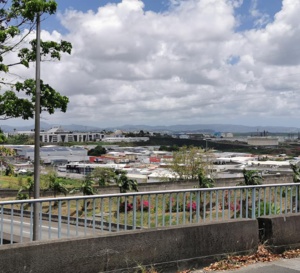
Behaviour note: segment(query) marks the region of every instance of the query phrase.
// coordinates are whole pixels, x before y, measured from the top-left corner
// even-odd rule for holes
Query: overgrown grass
[[[19,175],[15,176],[9,176],[1,175],[0,178],[0,189],[10,189],[19,190],[22,186],[26,185],[28,177],[29,178],[34,179],[34,177],[32,176]],[[64,178],[59,178],[62,182],[68,189],[77,188],[81,185],[82,181],[82,180],[78,179]],[[47,175],[41,175],[40,180],[41,190],[43,190],[47,188],[47,183],[48,185],[47,179]]]
[[[2,175],[1,177],[0,175],[0,188],[5,189],[19,189],[20,187],[20,178],[22,178],[21,184],[22,183],[26,181],[26,177],[24,175],[24,177],[6,176]]]

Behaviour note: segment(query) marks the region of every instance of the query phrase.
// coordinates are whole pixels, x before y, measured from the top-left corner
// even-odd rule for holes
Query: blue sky
[[[237,27],[237,31],[242,31],[256,27],[261,27],[255,25],[256,18],[251,15],[251,10],[252,12],[254,7],[257,10],[262,14],[267,15],[269,20],[273,20],[274,15],[281,9],[282,4],[282,0],[244,0],[240,6],[235,9],[235,13],[239,21],[239,25]],[[119,0],[91,0],[87,1],[81,0],[57,0],[58,6],[58,12],[63,14],[67,10],[76,10],[84,12],[91,10],[97,12],[98,8],[111,4],[117,4],[123,1]],[[171,6],[170,2],[167,0],[143,0],[144,6],[144,11],[151,11],[155,12],[160,13],[168,12]],[[66,32],[66,29],[60,25],[59,19],[55,17],[48,17],[44,24],[44,29],[50,31],[55,28],[64,33]]]
[[[240,7],[236,8],[236,13],[240,18],[240,25],[237,30],[251,29],[255,23],[255,18],[250,14],[252,9],[255,8],[261,12],[261,13],[266,14],[273,18],[276,13],[281,9],[282,4],[282,0],[258,0],[254,1],[250,0],[244,0]],[[98,8],[104,6],[108,4],[117,4],[123,1],[119,0],[91,0],[87,1],[81,0],[57,0],[58,6],[58,10],[63,13],[67,9],[72,9],[79,10],[85,12],[92,10],[96,12]],[[162,12],[167,12],[170,7],[170,2],[167,0],[142,0],[145,6],[144,10],[164,13]]]
[[[81,10],[85,12],[88,10],[92,10],[96,11],[100,6],[104,6],[108,4],[116,4],[122,2],[119,0],[67,0],[57,0],[58,5],[59,9],[63,11],[64,10],[70,8],[72,8],[77,10]],[[168,1],[166,0],[144,0],[145,8],[145,10],[152,10],[156,12],[165,11],[168,6]]]
[[[42,79],[70,99],[67,114],[58,112],[50,116],[42,113],[42,121],[54,124],[86,124],[105,128],[127,124],[165,125],[184,124],[241,124],[255,126],[287,126],[300,127],[299,119],[300,111],[298,104],[300,100],[300,51],[298,47],[300,40],[300,1],[290,0],[144,0],[144,6],[140,0],[121,0],[117,1],[99,0],[58,0],[58,14],[47,18],[42,24],[42,39],[67,40],[73,44],[72,56],[63,56],[60,62],[42,63]],[[27,69],[26,75],[34,72]],[[19,70],[14,74],[22,74]]]

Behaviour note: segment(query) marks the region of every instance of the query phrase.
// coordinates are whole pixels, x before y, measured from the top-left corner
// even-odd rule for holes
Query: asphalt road
[[[45,240],[63,238],[70,238],[95,235],[101,235],[109,233],[108,231],[94,230],[92,228],[73,225],[68,225],[61,222],[61,228],[59,228],[59,222],[40,221],[41,231],[39,235],[41,240]],[[11,219],[10,215],[3,215],[3,219],[0,214],[0,236],[3,236],[3,240],[4,239],[16,242],[24,242],[29,241],[32,236],[32,223],[30,223],[30,219],[25,217],[21,218],[16,216],[13,219],[13,225],[11,225]]]

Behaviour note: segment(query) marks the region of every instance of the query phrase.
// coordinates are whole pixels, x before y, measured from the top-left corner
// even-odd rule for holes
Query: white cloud
[[[288,122],[300,114],[296,103],[299,99],[299,76],[300,52],[298,48],[300,33],[300,2],[293,0],[283,0],[282,10],[277,14],[272,22],[265,21],[259,29],[252,29],[242,32],[236,32],[237,18],[234,13],[236,7],[240,7],[244,1],[214,0],[197,0],[171,1],[170,9],[162,14],[145,10],[141,0],[124,0],[118,4],[110,4],[99,8],[97,12],[90,11],[86,13],[74,10],[68,10],[59,18],[69,32],[65,35],[56,32],[48,33],[43,31],[43,36],[57,40],[62,38],[73,43],[73,52],[71,56],[64,56],[59,63],[44,63],[42,67],[43,78],[63,94],[71,98],[67,114],[57,113],[50,117],[43,115],[49,123],[77,123],[103,127],[127,124],[149,124],[155,125],[209,123],[232,123],[262,125],[269,123],[281,125],[297,125]]]

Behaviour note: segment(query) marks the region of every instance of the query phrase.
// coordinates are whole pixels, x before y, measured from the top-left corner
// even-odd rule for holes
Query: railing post
[[[255,205],[256,195],[255,197],[256,193],[256,188],[252,188],[252,219],[255,219]]]
[[[136,212],[137,208],[136,203],[136,196],[134,196],[133,199],[133,230],[137,229],[136,228]]]

